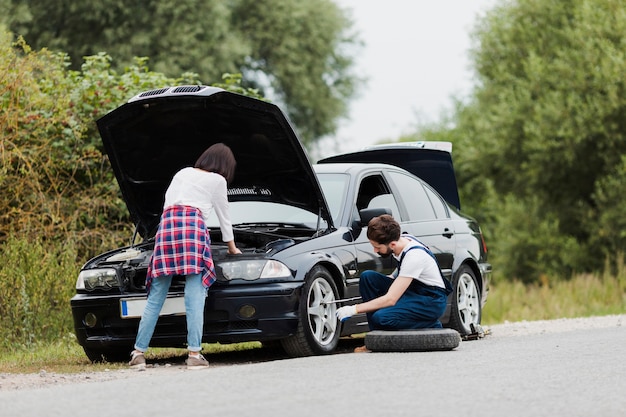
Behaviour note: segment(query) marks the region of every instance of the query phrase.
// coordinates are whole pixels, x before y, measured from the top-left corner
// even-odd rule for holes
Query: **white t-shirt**
[[[420,281],[426,285],[431,286],[436,286],[441,288],[445,288],[438,265],[431,255],[421,249],[414,249],[407,252],[411,247],[422,247],[424,246],[410,239],[409,242],[405,247],[399,257],[394,256],[398,261],[405,252],[407,253],[402,260],[399,271],[394,271],[393,277],[401,276],[404,277],[410,277]]]
[[[206,224],[213,209],[218,217],[223,242],[228,242],[233,240],[234,236],[228,208],[227,185],[225,178],[218,174],[191,167],[187,167],[177,172],[174,176],[165,194],[164,209],[171,206],[178,205],[184,205],[198,208],[202,213],[203,218]]]

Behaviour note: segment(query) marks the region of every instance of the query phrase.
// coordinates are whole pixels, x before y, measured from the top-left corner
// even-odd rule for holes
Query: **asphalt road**
[[[584,416],[621,417],[626,415],[626,325],[621,326],[621,318],[616,325],[594,328],[575,328],[570,330],[530,332],[526,334],[500,334],[496,331],[482,339],[462,342],[456,350],[441,352],[384,353],[340,353],[329,356],[273,360],[212,367],[208,370],[192,371],[159,367],[123,379],[0,392],[0,417],[55,416],[220,416],[299,416],[478,416],[482,417],[497,416]]]

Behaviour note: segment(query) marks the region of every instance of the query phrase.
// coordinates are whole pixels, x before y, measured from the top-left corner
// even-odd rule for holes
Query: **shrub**
[[[76,262],[76,251],[74,243],[70,240],[62,243],[52,243],[39,239],[32,240],[24,237],[9,236],[2,246],[0,260],[0,344],[3,349],[13,349],[17,347],[29,347],[40,341],[49,342],[62,337],[73,330],[72,321],[69,306],[69,300],[74,293],[75,281],[80,267]]]
[[[568,237],[560,232],[558,219],[549,212],[542,211],[536,199],[529,199],[521,201],[510,195],[500,200],[494,201],[494,205],[498,207],[499,215],[496,220],[497,225],[493,227],[494,232],[489,241],[490,254],[494,269],[499,277],[509,280],[518,280],[524,283],[541,283],[547,276],[565,278],[570,277],[577,269],[579,256],[585,256],[584,250],[573,237]]]
[[[74,291],[74,283],[81,264],[94,254],[128,243],[133,227],[98,133],[95,121],[141,91],[170,85],[200,84],[195,73],[186,73],[175,79],[147,69],[147,58],[136,58],[135,63],[119,73],[112,69],[110,56],[103,53],[85,58],[80,71],[70,71],[67,55],[46,50],[34,51],[20,38],[13,42],[12,34],[0,32],[0,137],[0,266],[0,316],[3,347],[19,344],[30,346],[37,340],[52,340],[72,329],[69,300]],[[240,74],[226,74],[218,85],[225,89],[261,98],[256,90],[242,88]]]

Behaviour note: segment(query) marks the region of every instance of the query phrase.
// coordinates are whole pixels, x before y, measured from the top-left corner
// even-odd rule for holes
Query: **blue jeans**
[[[445,289],[421,285],[416,280],[406,290],[394,306],[386,307],[373,312],[366,313],[370,330],[401,330],[425,328],[441,328],[442,324],[439,319],[445,311],[447,303],[447,297]],[[359,290],[364,303],[387,293],[394,280],[378,272],[368,270],[363,272],[360,277]]]
[[[184,294],[187,326],[187,340],[188,350],[192,352],[199,352],[202,348],[201,346],[202,340],[204,313],[204,308],[207,290],[202,283],[202,274],[191,274],[186,277]],[[134,346],[136,350],[144,352],[148,349],[159,315],[165,301],[170,286],[172,281],[172,275],[167,276],[161,276],[153,279],[148,297],[146,306],[140,321],[138,332]]]

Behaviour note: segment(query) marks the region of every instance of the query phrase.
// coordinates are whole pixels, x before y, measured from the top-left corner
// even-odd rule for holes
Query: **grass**
[[[109,370],[127,369],[126,363],[91,363],[85,355],[81,347],[76,341],[74,335],[70,334],[54,343],[40,344],[29,349],[22,347],[0,356],[0,373],[34,373],[42,371],[60,373],[97,372]],[[172,360],[181,362],[187,354],[187,349],[165,348],[150,348],[146,353],[146,358],[152,361],[163,361]],[[225,345],[219,344],[203,344],[203,353],[214,354],[256,349],[261,348],[261,342],[250,342]]]
[[[563,280],[551,281],[544,279],[541,284],[525,285],[519,282],[500,282],[491,286],[489,297],[483,312],[482,323],[486,325],[525,320],[531,321],[564,318],[599,316],[615,314],[622,314],[626,312],[626,274],[621,273],[614,276],[578,275],[569,280]]]
[[[550,281],[546,279],[540,284],[532,285],[524,285],[519,282],[499,282],[492,285],[488,301],[483,312],[482,324],[491,325],[508,321],[533,320],[541,320],[622,314],[626,311],[626,273],[620,269],[615,276],[580,275],[568,280]],[[116,363],[94,364],[88,360],[72,334],[68,334],[53,343],[41,344],[30,347],[18,347],[9,352],[5,352],[0,355],[0,373],[34,373],[42,371],[61,373],[94,372],[127,368],[125,363]],[[259,342],[226,345],[216,344],[203,344],[204,352],[210,354],[257,349],[262,346]],[[151,349],[146,353],[149,360],[165,360],[169,358],[183,358],[187,351],[183,349]]]

